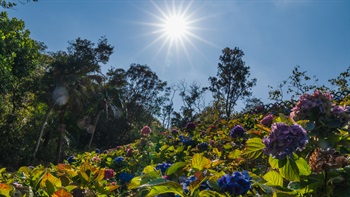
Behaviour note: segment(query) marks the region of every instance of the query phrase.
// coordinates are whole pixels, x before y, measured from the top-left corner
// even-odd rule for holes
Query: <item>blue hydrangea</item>
[[[219,179],[217,183],[220,188],[221,192],[227,192],[235,196],[243,195],[247,193],[250,188],[251,190],[251,178],[248,173],[247,171],[241,172],[235,171],[237,172],[232,173],[232,175],[226,174],[220,178]]]
[[[100,149],[96,148],[95,151],[95,153],[100,154]]]
[[[69,156],[67,160],[69,164],[70,162],[70,164],[77,161],[75,160],[74,156],[70,156],[70,158]]]
[[[125,172],[123,172],[119,174],[118,178],[121,182],[122,183],[129,183],[134,177],[133,175]]]
[[[203,151],[207,150],[208,148],[208,143],[204,142],[197,145],[198,150]]]
[[[121,156],[119,156],[115,158],[114,161],[116,163],[120,163],[125,159]]]
[[[230,132],[230,137],[234,138],[243,137],[245,133],[246,132],[244,128],[239,125],[235,126]]]
[[[271,131],[268,137],[265,136],[262,141],[265,145],[264,154],[271,154],[275,158],[280,159],[284,159],[291,156],[296,150],[300,150],[304,149],[308,140],[306,132],[303,128],[299,125],[294,124],[289,126],[284,123],[274,123],[271,127]]]
[[[191,176],[184,180],[185,181],[180,184],[183,186],[183,190],[186,194],[187,193],[189,192],[188,188],[193,181],[197,180],[197,178],[193,175]]]
[[[180,141],[186,146],[194,146],[195,144],[194,139],[193,141],[190,137],[186,137],[181,135],[182,136],[179,136]]]
[[[157,170],[161,170],[161,171],[163,175],[166,171],[166,170],[173,164],[164,162],[162,163],[157,164],[156,168]]]

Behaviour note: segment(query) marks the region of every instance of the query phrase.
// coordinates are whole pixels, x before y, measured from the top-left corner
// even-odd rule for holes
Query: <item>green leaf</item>
[[[262,150],[266,147],[265,146],[262,142],[261,138],[252,138],[248,140],[247,140],[246,144],[246,148],[243,153],[242,155],[248,158],[249,159],[256,159],[262,154]]]
[[[242,152],[238,149],[234,149],[236,150],[230,152],[228,156],[228,158],[232,159],[236,159],[240,157],[241,153]]]
[[[223,195],[215,191],[208,190],[204,190],[199,193],[199,197],[225,197],[225,195]]]
[[[295,161],[289,158],[287,159],[286,160],[286,164],[281,168],[279,168],[281,175],[286,179],[290,181],[299,182],[300,180],[299,171],[298,167],[295,162]]]
[[[300,157],[300,158],[295,161],[296,164],[299,170],[299,175],[302,176],[307,176],[311,174],[311,169],[306,160]]]
[[[156,196],[162,194],[168,193],[172,193],[180,195],[182,197],[184,197],[185,196],[183,192],[182,186],[180,184],[173,182],[165,182],[167,183],[163,183],[153,186],[150,187],[150,191],[147,195],[146,197],[151,197]]]
[[[153,166],[149,165],[150,166],[146,166],[143,170],[143,173],[146,174],[153,172],[155,172],[155,170]]]
[[[187,164],[184,162],[177,162],[175,163],[168,168],[166,172],[166,175],[170,175],[178,171],[179,170],[184,168]]]
[[[211,162],[212,161],[208,159],[201,154],[195,154],[194,156],[193,154],[192,161],[192,167],[199,170],[200,171],[204,169],[205,168],[210,167]]]
[[[266,183],[267,185],[278,186],[283,187],[283,178],[278,172],[274,171],[271,171],[267,173],[262,177],[268,182]]]
[[[142,179],[142,177],[140,176],[136,177],[134,177],[130,182],[128,186],[128,189],[134,189],[139,187],[141,183]]]

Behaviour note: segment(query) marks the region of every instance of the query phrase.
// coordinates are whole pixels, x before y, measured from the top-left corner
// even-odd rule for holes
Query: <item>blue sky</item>
[[[22,5],[8,11],[10,17],[16,17],[25,21],[26,26],[31,32],[32,38],[44,42],[50,51],[65,50],[67,46],[67,41],[73,40],[79,37],[88,39],[96,42],[102,36],[106,36],[110,43],[116,48],[109,63],[101,69],[105,71],[112,66],[117,68],[121,67],[127,69],[132,63],[147,64],[163,81],[168,81],[169,85],[185,80],[189,84],[196,80],[203,86],[208,86],[208,76],[215,76],[221,50],[226,47],[238,47],[245,52],[244,60],[251,68],[252,77],[257,78],[257,85],[253,90],[254,96],[268,103],[268,85],[275,86],[290,75],[294,66],[298,65],[311,76],[316,75],[319,80],[319,85],[329,85],[328,79],[336,77],[350,65],[350,1],[346,0],[254,0],[250,1],[232,0],[171,1],[121,0],[39,0],[39,2]],[[166,38],[158,39],[162,36],[157,25],[162,24],[162,18],[169,15],[173,12],[185,14],[189,22],[188,29],[192,36],[183,39],[183,45],[166,42]],[[209,92],[207,98],[211,97]],[[181,104],[178,100],[177,105]]]

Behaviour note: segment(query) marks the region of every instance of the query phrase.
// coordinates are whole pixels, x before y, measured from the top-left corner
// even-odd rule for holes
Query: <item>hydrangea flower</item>
[[[181,135],[180,137],[179,135],[180,142],[181,142],[186,146],[194,146],[195,142],[189,137],[186,137]]]
[[[273,118],[272,114],[270,114],[266,116],[260,121],[260,125],[261,124],[265,126],[271,126],[272,122],[273,122]]]
[[[170,163],[165,162],[157,164],[156,168],[157,170],[161,170],[162,174],[164,174],[168,168],[173,164]]]
[[[198,143],[197,147],[200,151],[204,151],[208,149],[208,143],[204,142],[199,144]]]
[[[110,179],[114,177],[114,170],[112,169],[105,169],[104,174],[104,178],[106,179]]]
[[[70,158],[69,156],[67,160],[69,164],[70,162],[70,164],[77,161],[75,160],[74,156],[70,156]]]
[[[125,172],[123,172],[119,174],[118,179],[123,183],[129,183],[134,177],[133,175]]]
[[[283,159],[292,155],[296,150],[300,150],[304,149],[306,144],[308,140],[305,130],[299,125],[294,124],[289,126],[284,123],[274,123],[271,127],[271,131],[268,137],[266,136],[261,140],[265,145],[264,154],[271,154],[275,158],[279,159]]]
[[[222,192],[227,192],[235,196],[243,195],[247,193],[247,192],[251,187],[251,178],[248,173],[247,171],[240,172],[236,171],[237,172],[232,173],[232,175],[226,174],[220,178],[219,179],[217,182],[219,187]]]
[[[193,181],[197,180],[197,178],[193,175],[189,177],[184,180],[181,184],[183,186],[183,190],[186,194],[187,193],[189,192],[188,188]]]
[[[120,163],[125,159],[121,156],[119,156],[115,158],[114,161],[116,163]]]
[[[141,130],[141,134],[144,136],[146,136],[150,134],[151,132],[151,128],[148,126],[144,126]]]
[[[333,106],[333,109],[332,107],[331,111],[336,118],[343,124],[349,121],[349,115],[346,110],[347,110],[347,109],[341,106]]]
[[[238,125],[234,127],[230,132],[230,137],[234,138],[243,137],[245,133],[246,132],[242,126]]]
[[[95,153],[100,154],[100,149],[96,148],[95,151]]]
[[[186,127],[186,131],[190,132],[195,130],[196,126],[194,122],[191,122],[187,123]]]
[[[309,117],[309,112],[314,109],[317,109],[318,111],[317,113],[325,114],[329,112],[331,108],[332,105],[331,100],[331,95],[328,93],[323,94],[323,93],[317,90],[312,94],[305,94],[301,96],[296,104],[296,105],[292,110],[290,115],[295,121],[303,119],[307,119],[311,117]]]
[[[173,135],[177,135],[179,133],[178,130],[174,129],[171,131],[172,136]]]

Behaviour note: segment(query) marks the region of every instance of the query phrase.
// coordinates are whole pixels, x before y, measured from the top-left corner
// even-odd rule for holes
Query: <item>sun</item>
[[[155,9],[142,9],[153,18],[149,18],[148,22],[141,22],[141,24],[150,28],[146,35],[151,37],[151,42],[139,51],[140,54],[152,48],[156,48],[154,55],[154,58],[164,57],[164,61],[169,62],[177,61],[185,57],[192,65],[191,55],[194,51],[199,52],[204,58],[205,56],[201,49],[197,47],[202,43],[216,47],[206,39],[205,39],[198,35],[208,30],[201,25],[211,16],[200,14],[200,6],[193,6],[194,0],[170,0],[168,1],[150,1]]]
[[[173,40],[179,40],[189,35],[189,22],[184,16],[180,15],[169,15],[171,16],[167,16],[163,24],[161,25],[163,26],[162,29],[163,33],[167,36],[168,39]]]

